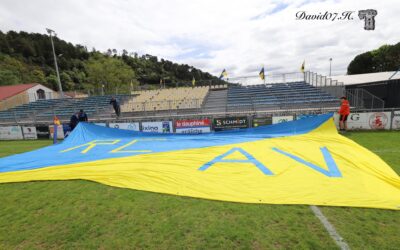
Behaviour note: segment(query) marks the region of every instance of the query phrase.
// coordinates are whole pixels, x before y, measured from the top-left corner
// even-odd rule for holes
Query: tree
[[[0,54],[0,67],[2,76],[1,85],[9,85],[25,83],[30,83],[34,82],[41,83],[46,83],[45,76],[42,70],[38,67],[29,65],[17,59],[13,58],[9,56]]]
[[[29,82],[42,83],[42,84],[46,83],[46,78],[44,73],[40,69],[36,69],[31,72],[31,79],[30,77],[31,81]]]
[[[370,51],[357,55],[350,63],[348,67],[347,74],[357,74],[378,72],[387,71],[394,71],[400,68],[400,42],[395,45],[384,45],[379,48],[375,50]]]
[[[167,83],[175,84],[175,82],[188,82],[195,76],[197,81],[213,79],[218,81],[218,78],[187,65],[176,64],[170,61],[158,58],[149,54],[140,55],[136,52],[130,52],[120,49],[120,56],[117,49],[108,49],[103,55],[94,48],[89,52],[86,47],[78,44],[74,45],[54,36],[54,44],[56,53],[58,57],[58,64],[62,83],[66,90],[77,90],[99,88],[100,84],[91,80],[97,80],[91,71],[91,79],[86,79],[89,74],[88,69],[92,71],[96,68],[94,61],[99,60],[99,65],[109,65],[103,69],[99,70],[100,73],[114,71],[116,72],[121,71],[118,75],[130,75],[126,72],[134,71],[133,76],[127,77],[125,82],[106,79],[105,82],[112,82],[106,86],[115,90],[114,85],[127,91],[131,81],[137,85],[137,79],[144,84],[152,84],[158,87],[160,78],[167,79]],[[54,59],[49,36],[44,34],[9,31],[4,33],[0,31],[0,66],[2,81],[0,84],[12,84],[34,82],[44,83],[54,89],[58,89],[55,76]],[[388,52],[390,54],[383,59],[391,62],[384,67],[393,67],[393,64],[397,59],[390,57],[395,54]],[[118,79],[120,77],[110,76],[108,78]],[[390,51],[394,48],[390,47]]]
[[[116,89],[126,92],[130,90],[131,81],[135,86],[138,83],[134,72],[125,62],[120,59],[112,57],[105,56],[100,54],[96,54],[86,63],[87,79],[88,83],[94,84],[97,89],[101,89],[104,84],[105,92],[110,93],[115,93]]]
[[[54,90],[57,90],[58,92],[58,83],[57,76],[53,74],[52,74],[46,77],[46,83],[45,85],[50,88]]]
[[[14,74],[15,73],[9,70],[0,70],[0,86],[5,85],[14,85],[20,83],[20,80],[18,76]]]
[[[60,77],[61,82],[63,89],[64,90],[68,91],[69,90],[74,90],[75,85],[71,78],[69,74],[65,72],[61,72]]]

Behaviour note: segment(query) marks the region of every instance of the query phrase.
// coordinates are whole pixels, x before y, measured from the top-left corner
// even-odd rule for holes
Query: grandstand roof
[[[20,93],[37,85],[39,83],[31,83],[27,84],[23,84],[4,86],[0,86],[0,100],[4,100],[15,95]]]
[[[395,71],[390,71],[388,72],[368,73],[363,74],[347,75],[342,75],[334,76],[330,77],[334,80],[338,80],[336,81],[341,82],[345,85],[351,85],[369,83],[387,81],[393,75],[392,79],[400,79],[400,72],[398,72],[395,75]]]

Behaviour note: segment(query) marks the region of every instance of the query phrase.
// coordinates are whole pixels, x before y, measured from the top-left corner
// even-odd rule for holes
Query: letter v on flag
[[[328,171],[323,168],[294,155],[286,152],[277,148],[273,148],[273,150],[284,155],[289,157],[296,161],[309,167],[329,177],[342,177],[341,173],[336,164],[334,160],[326,147],[322,147],[320,150],[324,157],[325,162],[327,167],[328,167]]]

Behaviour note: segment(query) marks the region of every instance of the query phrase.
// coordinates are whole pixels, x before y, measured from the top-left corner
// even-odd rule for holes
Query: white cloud
[[[298,71],[302,62],[306,59],[306,68],[324,74],[328,74],[329,66],[329,57],[333,58],[332,65],[334,74],[345,74],[348,63],[358,54],[376,48],[383,44],[399,43],[400,31],[396,26],[400,18],[398,14],[400,7],[395,0],[377,1],[373,0],[357,1],[334,0],[320,1],[276,1],[254,0],[249,1],[231,0],[193,0],[189,1],[179,0],[151,0],[147,1],[133,0],[103,0],[93,1],[73,0],[57,1],[47,0],[27,1],[1,0],[0,5],[0,30],[5,31],[12,30],[44,33],[47,26],[57,31],[59,37],[76,44],[81,44],[101,50],[112,48],[150,54],[163,58],[193,65],[217,75],[225,68],[231,76],[258,74],[259,68],[264,65],[267,73],[291,72]],[[325,21],[295,20],[295,14],[302,9],[308,13],[354,11],[352,20]],[[357,15],[358,9],[377,9],[376,26],[375,31],[365,31]]]

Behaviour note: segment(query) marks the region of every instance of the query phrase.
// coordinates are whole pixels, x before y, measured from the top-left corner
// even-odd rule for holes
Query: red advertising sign
[[[210,126],[211,122],[209,119],[190,119],[188,120],[177,120],[175,123],[175,127],[178,128],[186,128],[201,127],[205,127]]]

